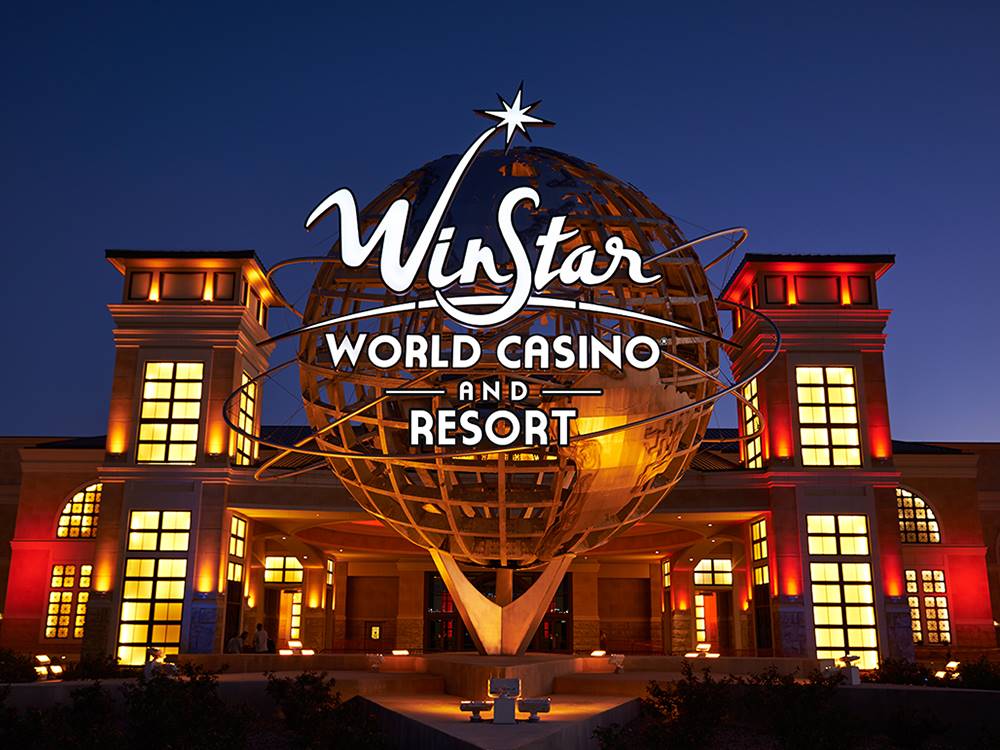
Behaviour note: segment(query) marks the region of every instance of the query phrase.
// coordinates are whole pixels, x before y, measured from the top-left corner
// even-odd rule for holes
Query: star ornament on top
[[[519,86],[512,102],[508,104],[503,97],[497,94],[503,110],[476,110],[477,114],[497,121],[496,129],[506,128],[505,148],[509,148],[514,137],[519,130],[530,142],[531,138],[527,128],[532,126],[543,127],[552,127],[555,123],[529,114],[531,110],[540,105],[540,100],[522,107],[523,81]]]

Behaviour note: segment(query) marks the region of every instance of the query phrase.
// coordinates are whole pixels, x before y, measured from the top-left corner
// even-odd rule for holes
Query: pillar
[[[572,640],[574,651],[589,652],[600,648],[600,626],[598,606],[598,577],[599,563],[577,562],[572,567],[571,609],[573,633]]]

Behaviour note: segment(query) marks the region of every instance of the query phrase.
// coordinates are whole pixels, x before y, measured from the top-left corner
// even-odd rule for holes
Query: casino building
[[[121,300],[110,305],[115,353],[106,436],[0,439],[0,645],[36,654],[116,654],[126,663],[142,663],[148,644],[176,653],[218,652],[229,637],[262,622],[280,647],[292,640],[317,650],[471,650],[472,642],[426,551],[417,548],[362,511],[329,471],[298,472],[264,483],[252,476],[270,450],[232,434],[221,415],[228,394],[268,367],[267,309],[278,300],[253,252],[108,251],[107,258],[123,280]],[[850,652],[871,668],[880,658],[966,656],[996,648],[1000,612],[1000,444],[932,444],[892,440],[883,359],[889,311],[878,305],[878,280],[895,262],[889,255],[749,255],[742,260],[722,296],[767,313],[783,332],[779,357],[743,394],[765,417],[763,433],[742,443],[706,443],[677,487],[651,516],[588,555],[575,559],[533,639],[532,650],[683,653],[706,641],[723,654],[839,657]],[[757,317],[735,315],[733,365],[736,376],[754,371],[772,341]],[[249,387],[239,402],[239,424],[287,444],[309,433],[304,428],[259,426],[264,389]],[[483,593],[495,594],[496,574],[481,570],[468,573]],[[740,406],[739,431],[750,436],[760,431],[755,413]],[[537,573],[516,572],[513,595],[526,588]],[[712,439],[737,436],[713,430]]]

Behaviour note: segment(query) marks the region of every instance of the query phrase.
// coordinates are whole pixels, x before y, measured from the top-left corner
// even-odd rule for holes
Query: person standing
[[[257,653],[268,653],[268,648],[269,636],[261,623],[258,623],[256,627],[256,631],[254,635],[254,651]]]
[[[247,649],[246,640],[248,636],[248,631],[244,631],[237,636],[233,636],[228,642],[225,649],[226,653],[241,653]]]

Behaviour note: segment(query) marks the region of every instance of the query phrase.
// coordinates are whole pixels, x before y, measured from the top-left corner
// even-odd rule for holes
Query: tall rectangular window
[[[231,519],[228,549],[229,559],[227,563],[227,581],[242,583],[244,579],[244,566],[243,561],[246,549],[247,521],[243,518],[233,515]]]
[[[247,433],[256,435],[256,420],[258,393],[258,384],[254,382],[249,374],[245,370],[242,374],[237,423],[240,429]],[[258,444],[254,441],[241,434],[235,433],[235,453],[234,460],[237,465],[246,466],[253,464],[258,455]]]
[[[202,395],[203,362],[147,362],[145,367],[139,425],[137,461],[141,463],[192,463],[196,460]]]
[[[50,589],[46,616],[45,639],[81,639],[84,633],[85,619],[92,573],[92,565],[61,564],[52,566],[50,581]]]
[[[809,515],[806,520],[810,560],[809,564],[817,658],[838,659],[848,654],[860,657],[856,665],[864,670],[878,667],[878,648],[871,564],[869,560],[869,544],[867,518],[862,515]]]
[[[910,610],[914,643],[933,646],[940,645],[949,645],[952,641],[945,575],[943,570],[926,569],[918,571],[910,569],[905,571],[907,597]]]
[[[162,648],[166,654],[175,654],[179,652],[187,567],[187,559],[149,558],[131,558],[126,561],[118,642],[118,656],[124,665],[140,665],[145,662],[147,649],[151,647]]]
[[[751,529],[753,576],[754,586],[760,586],[769,584],[768,550],[767,529],[766,519],[762,519],[752,522]]]
[[[796,390],[800,428],[800,439],[803,465],[808,466],[861,466],[861,460],[857,398],[853,368],[836,366],[796,366]]]
[[[743,388],[743,397],[747,403],[741,405],[743,418],[742,423],[744,436],[751,435],[760,430],[761,422],[756,410],[759,408],[756,377]],[[762,450],[762,439],[759,435],[744,442],[745,460],[746,467],[750,469],[757,469],[763,467]]]

